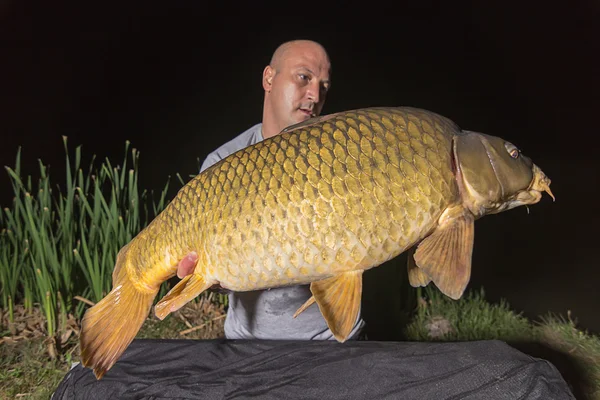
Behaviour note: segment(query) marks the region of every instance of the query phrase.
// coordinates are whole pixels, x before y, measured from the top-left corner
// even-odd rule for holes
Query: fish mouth
[[[534,176],[531,183],[528,188],[518,193],[510,203],[509,209],[522,205],[530,205],[538,203],[541,199],[545,191],[555,202],[557,200],[550,189],[550,185],[551,181],[535,163],[532,169]]]
[[[541,199],[543,193],[546,192],[555,202],[556,199],[550,189],[551,180],[548,178],[538,166],[534,164],[533,167],[533,171],[534,177],[530,186],[528,189],[529,192],[537,193],[538,201]]]
[[[508,210],[525,205],[532,205],[538,203],[541,199],[545,191],[555,202],[556,200],[550,189],[551,180],[545,175],[541,169],[534,164],[532,168],[533,175],[534,175],[529,187],[517,193],[510,199],[502,204],[497,206],[490,214],[493,214]]]

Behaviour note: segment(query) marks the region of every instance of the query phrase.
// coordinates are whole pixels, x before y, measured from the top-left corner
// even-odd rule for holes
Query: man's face
[[[272,67],[267,67],[263,83],[267,92],[267,100],[272,111],[270,116],[274,121],[280,131],[291,125],[319,115],[323,106],[330,83],[329,78],[330,64],[326,54],[319,46],[303,44],[292,47],[286,51],[275,66],[275,71]]]

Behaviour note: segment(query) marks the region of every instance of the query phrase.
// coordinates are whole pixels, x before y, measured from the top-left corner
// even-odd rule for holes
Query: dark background
[[[547,196],[527,213],[524,207],[477,221],[471,288],[484,287],[488,300],[506,299],[514,309],[532,317],[551,311],[565,315],[569,309],[582,327],[600,333],[599,305],[598,217],[599,169],[595,158],[599,105],[599,4],[592,1],[565,2],[562,6],[533,2],[394,2],[393,8],[368,1],[325,6],[317,2],[293,2],[264,6],[198,2],[128,3],[115,6],[83,6],[75,3],[0,1],[0,165],[13,165],[18,146],[22,146],[23,170],[37,177],[37,158],[50,165],[54,184],[64,176],[64,152],[61,136],[67,135],[71,150],[82,144],[84,166],[93,154],[120,164],[126,139],[141,152],[141,186],[160,191],[169,176],[195,174],[202,159],[213,149],[259,121],[262,115],[261,73],[275,48],[284,41],[299,38],[318,40],[328,49],[333,67],[333,84],[323,114],[360,107],[409,105],[429,109],[449,117],[465,129],[486,132],[512,141],[537,163],[552,180],[555,203]],[[382,336],[399,292],[389,264],[366,273],[365,312]],[[9,206],[12,196],[7,174],[0,175],[0,205]]]

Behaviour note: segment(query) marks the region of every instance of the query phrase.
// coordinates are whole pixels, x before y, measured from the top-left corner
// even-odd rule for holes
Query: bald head
[[[330,63],[328,55],[324,47],[320,44],[314,41],[308,40],[292,40],[282,44],[277,48],[273,54],[269,64],[275,69],[279,69],[282,62],[285,58],[290,52],[306,50],[309,49],[321,52],[324,56],[328,63]]]
[[[265,94],[263,112],[263,138],[269,138],[279,133],[286,127],[320,114],[328,90],[330,86],[330,74],[331,66],[328,55],[323,46],[316,42],[308,40],[292,40],[284,43],[277,48],[273,54],[270,63],[264,68],[262,81]]]

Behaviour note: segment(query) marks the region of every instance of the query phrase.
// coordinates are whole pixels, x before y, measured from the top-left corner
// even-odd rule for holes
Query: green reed
[[[79,317],[83,314],[85,304],[74,299],[77,295],[97,303],[111,288],[111,276],[118,251],[165,208],[169,181],[165,186],[157,203],[146,192],[139,189],[139,153],[135,148],[129,149],[130,143],[126,141],[124,161],[115,167],[107,158],[99,167],[94,166],[95,156],[85,172],[81,165],[81,147],[75,148],[74,161],[69,156],[67,138],[63,137],[66,159],[66,174],[63,187],[52,186],[47,167],[39,160],[39,176],[35,185],[30,175],[24,180],[21,173],[21,153],[18,149],[15,168],[6,167],[14,194],[12,206],[4,208],[0,214],[0,298],[2,309],[8,310],[11,322],[15,304],[22,304],[29,310],[37,303],[43,311],[47,321],[47,334],[51,336],[66,323],[67,314],[72,313]],[[161,289],[162,295],[167,291],[166,283]]]

